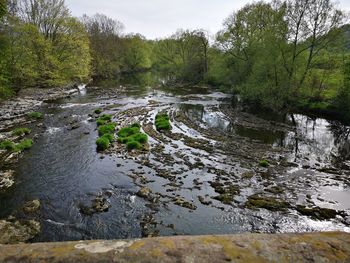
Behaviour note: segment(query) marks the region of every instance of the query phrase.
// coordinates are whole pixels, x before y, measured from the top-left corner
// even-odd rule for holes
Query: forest
[[[111,79],[121,74],[130,74],[149,70],[161,72],[167,81],[167,85],[207,85],[238,94],[250,104],[279,112],[302,111],[329,115],[344,120],[350,120],[350,27],[347,23],[347,13],[338,9],[334,2],[327,0],[295,0],[266,2],[262,1],[251,3],[234,12],[224,20],[222,29],[214,36],[202,29],[191,30],[181,29],[165,39],[149,40],[139,34],[126,34],[122,23],[101,14],[91,16],[73,17],[63,0],[45,0],[31,1],[1,0],[0,45],[0,98],[5,99],[28,87],[56,87],[74,83],[87,83],[93,79]]]

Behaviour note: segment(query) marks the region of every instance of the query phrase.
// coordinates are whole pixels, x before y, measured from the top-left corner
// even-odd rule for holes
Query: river
[[[340,230],[350,232],[350,173],[348,127],[332,121],[295,114],[296,126],[292,124],[290,117],[282,118],[263,113],[249,113],[233,106],[229,95],[223,93],[202,88],[169,89],[135,85],[127,85],[123,83],[102,88],[90,87],[69,98],[45,103],[39,108],[44,115],[43,126],[30,125],[34,132],[39,134],[32,148],[23,155],[15,166],[16,184],[7,192],[0,195],[0,217],[6,217],[22,206],[27,200],[39,199],[41,203],[40,213],[41,233],[33,241],[62,241],[66,240],[135,238],[150,235],[174,235],[223,234],[249,232],[271,233]],[[102,108],[105,113],[112,114],[118,125],[136,120],[143,124],[152,123],[157,112],[166,111],[171,116],[172,134],[149,133],[150,152],[138,155],[115,150],[108,153],[97,153],[95,142],[97,137],[96,124],[93,113],[96,108]],[[248,205],[247,200],[256,194],[288,202],[287,209],[265,209]],[[335,209],[343,212],[334,218],[321,220],[301,213],[296,209],[297,205]],[[108,211],[87,215],[82,212],[82,207],[88,207],[95,198],[104,198],[109,207]],[[153,194],[148,198],[142,198],[136,195],[141,187],[147,187]],[[258,162],[263,159],[269,160],[269,167],[262,167]],[[233,188],[234,193],[225,191]],[[77,125],[71,130],[72,123]]]

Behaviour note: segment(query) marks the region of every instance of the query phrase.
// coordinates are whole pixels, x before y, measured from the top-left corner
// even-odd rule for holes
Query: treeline
[[[124,34],[122,23],[100,14],[89,17],[73,18],[63,0],[0,0],[0,97],[7,96],[19,89],[32,86],[41,87],[61,86],[73,82],[84,82],[91,78],[98,79],[114,78],[119,74],[137,72],[152,69],[161,72],[168,84],[178,85],[191,84],[204,84],[219,87],[239,93],[243,99],[253,104],[279,111],[292,111],[298,109],[339,113],[350,116],[350,72],[349,68],[350,26],[346,24],[346,16],[331,0],[291,0],[266,2],[262,1],[248,4],[228,17],[224,22],[223,29],[213,38],[204,30],[179,30],[174,34],[166,38],[157,40],[148,40],[139,34]]]

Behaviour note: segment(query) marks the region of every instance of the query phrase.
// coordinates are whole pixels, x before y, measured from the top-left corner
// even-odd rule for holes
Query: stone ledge
[[[131,240],[91,241],[83,241],[52,243],[20,244],[16,245],[0,245],[0,262],[102,262],[212,262],[320,262],[350,262],[350,233],[332,232],[322,233],[290,234],[254,234],[195,236],[182,236],[151,238]]]

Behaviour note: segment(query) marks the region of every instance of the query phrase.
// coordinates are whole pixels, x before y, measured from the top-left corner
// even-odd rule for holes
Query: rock
[[[147,187],[143,187],[136,193],[137,196],[148,199],[152,196],[151,195],[152,191]]]
[[[198,208],[195,205],[183,199],[178,197],[179,198],[175,198],[174,200],[174,204],[179,206],[187,208],[192,210],[196,210]]]
[[[98,213],[107,212],[111,206],[111,205],[108,200],[108,199],[102,196],[97,196],[96,198],[92,200],[92,202],[91,206],[89,206],[81,205],[80,208],[79,207],[81,213],[87,215],[92,215],[96,213]]]
[[[30,201],[26,203],[25,204],[23,208],[23,211],[26,213],[33,213],[38,211],[40,207],[40,201],[38,200],[34,200]]]
[[[11,187],[14,183],[14,171],[10,170],[8,171],[0,172],[0,191]]]
[[[283,211],[288,210],[286,209],[290,207],[290,204],[284,201],[280,200],[270,197],[265,197],[257,195],[253,195],[249,197],[248,196],[248,200],[245,204],[246,207],[252,209],[263,208],[272,211]]]
[[[40,233],[40,223],[34,220],[30,220],[16,221],[12,222],[4,220],[0,220],[0,244],[14,244],[22,242],[26,242],[35,237],[36,235]]]
[[[341,214],[341,213],[336,211],[336,210],[326,208],[316,207],[312,208],[308,208],[304,206],[298,205],[296,209],[300,214],[311,217],[312,219],[319,220],[327,220],[335,218],[336,216]]]

